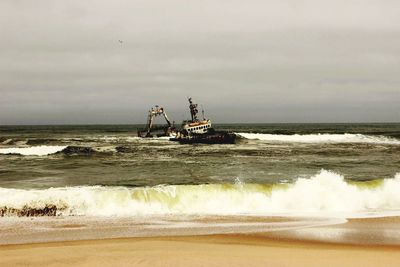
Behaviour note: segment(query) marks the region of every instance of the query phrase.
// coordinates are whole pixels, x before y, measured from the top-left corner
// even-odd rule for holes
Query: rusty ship
[[[174,141],[178,142],[182,144],[194,144],[198,143],[207,144],[234,144],[236,139],[236,134],[224,131],[216,131],[212,126],[211,120],[204,117],[204,109],[203,112],[203,118],[201,119],[198,118],[198,105],[193,102],[192,98],[188,98],[191,117],[191,120],[187,120],[182,122],[181,129],[177,132],[175,137],[170,138],[170,141]]]
[[[143,138],[162,137],[169,137],[171,141],[178,142],[182,144],[234,144],[237,136],[233,133],[222,131],[216,131],[213,127],[210,119],[206,119],[204,116],[204,109],[202,113],[203,114],[202,119],[199,119],[198,114],[198,104],[193,102],[192,98],[188,98],[191,118],[190,120],[184,120],[179,130],[175,127],[168,117],[164,108],[157,105],[149,110],[147,119],[147,123],[144,129],[140,129],[138,132],[138,136]],[[156,117],[162,116],[166,120],[166,125],[156,126],[154,122]]]

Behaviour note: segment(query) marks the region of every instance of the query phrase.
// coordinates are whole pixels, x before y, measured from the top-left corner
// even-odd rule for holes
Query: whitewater
[[[0,154],[15,154],[27,156],[44,156],[56,153],[61,151],[67,147],[68,146],[51,146],[41,145],[43,146],[22,147],[1,148],[0,149]]]
[[[237,135],[242,137],[246,139],[258,140],[268,142],[286,142],[309,143],[360,143],[381,144],[385,144],[400,145],[400,140],[393,138],[382,136],[375,136],[359,134],[348,134],[350,133],[342,134],[310,134],[302,135],[298,134],[290,135],[268,134],[258,133],[236,133]]]
[[[39,210],[54,205],[57,209],[57,215],[64,216],[87,216],[116,217],[167,215],[248,215],[271,216],[275,215],[296,216],[355,217],[363,217],[368,215],[389,212],[400,215],[400,173],[396,174],[394,178],[381,180],[376,183],[348,183],[343,176],[327,170],[323,170],[310,178],[299,178],[292,184],[249,184],[238,182],[234,184],[173,185],[161,185],[150,187],[129,188],[125,187],[90,186],[52,188],[39,190],[0,188],[0,207],[3,211],[3,216],[17,216],[17,211],[24,209],[35,209]]]

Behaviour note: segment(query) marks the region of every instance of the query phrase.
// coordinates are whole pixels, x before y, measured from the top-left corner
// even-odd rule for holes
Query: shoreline
[[[73,241],[86,240],[96,240],[117,238],[142,237],[194,236],[226,234],[242,234],[267,233],[279,231],[301,229],[313,227],[343,224],[347,220],[332,218],[294,217],[272,216],[265,217],[255,216],[175,216],[129,217],[118,217],[114,218],[94,217],[30,217],[21,218],[9,217],[0,219],[0,245]]]
[[[325,225],[252,233],[231,233],[202,235],[135,237],[105,238],[97,238],[89,240],[61,241],[53,241],[37,243],[0,245],[0,266],[146,266],[302,266],[306,267],[337,266],[397,266],[400,261],[400,244],[398,235],[391,239],[390,231],[399,232],[400,226],[400,217],[383,217],[377,218],[349,219],[346,223]],[[274,222],[282,220],[274,217]],[[58,234],[66,234],[59,230]],[[321,238],[318,233],[326,238]]]

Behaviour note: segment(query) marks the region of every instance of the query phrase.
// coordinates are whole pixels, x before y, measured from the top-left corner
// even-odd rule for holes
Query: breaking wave
[[[15,148],[0,148],[0,154],[14,154],[28,156],[43,156],[53,154],[61,151],[68,147],[66,146],[48,146],[42,145],[44,146],[23,147]]]
[[[297,134],[291,135],[265,134],[257,133],[235,133],[239,136],[248,139],[259,140],[263,141],[276,142],[287,142],[310,143],[362,143],[383,144],[387,144],[400,145],[400,140],[393,138],[382,136],[375,136],[359,134],[313,134],[301,135]]]
[[[391,212],[400,213],[400,173],[391,179],[380,180],[380,182],[367,182],[355,184],[346,182],[343,176],[329,171],[324,170],[310,178],[300,178],[292,184],[244,184],[239,182],[235,184],[179,185],[161,185],[153,187],[140,187],[136,188],[92,186],[55,188],[40,190],[28,190],[0,188],[0,216],[54,216],[58,215],[69,216],[119,216],[186,215],[243,215],[247,214],[267,216],[272,215],[287,215],[338,216],[349,217],[372,212]]]
[[[90,147],[80,146],[35,146],[33,147],[11,148],[4,148],[0,149],[0,154],[20,155],[27,156],[44,156],[53,154],[76,155],[91,155],[95,153],[107,152],[105,151],[98,151]]]

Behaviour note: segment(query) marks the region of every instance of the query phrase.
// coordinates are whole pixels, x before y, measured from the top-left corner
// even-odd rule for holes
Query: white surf
[[[237,135],[247,139],[255,140],[259,140],[269,142],[277,142],[312,143],[364,143],[381,144],[385,144],[400,145],[400,140],[393,138],[382,136],[376,136],[357,134],[310,134],[302,135],[298,134],[290,135],[272,134],[250,133],[236,133]]]
[[[245,214],[268,216],[272,215],[309,216],[355,217],[367,214],[400,213],[400,173],[393,178],[381,180],[377,182],[358,185],[346,182],[343,176],[329,171],[324,170],[310,178],[300,178],[291,184],[246,184],[242,183],[230,184],[182,185],[163,185],[152,187],[140,187],[136,188],[91,186],[55,188],[40,190],[31,190],[0,188],[0,208],[15,209],[42,209],[49,205],[56,205],[58,215],[108,216],[169,215],[247,215]]]
[[[61,151],[67,147],[68,146],[48,146],[44,145],[42,146],[24,147],[4,148],[0,148],[0,154],[17,154],[27,156],[43,156],[53,154]]]

